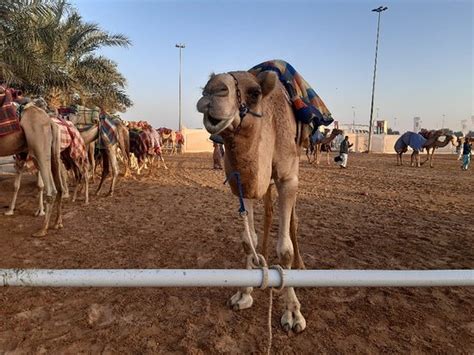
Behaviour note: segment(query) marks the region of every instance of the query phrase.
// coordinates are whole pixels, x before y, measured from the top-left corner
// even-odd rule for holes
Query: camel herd
[[[76,183],[72,201],[76,200],[78,194],[83,190],[85,194],[84,203],[89,204],[89,178],[93,179],[97,160],[102,166],[102,174],[96,193],[98,195],[106,178],[112,173],[112,179],[108,195],[113,195],[119,171],[119,160],[123,163],[126,176],[134,169],[139,175],[144,167],[151,172],[155,158],[159,159],[167,169],[162,153],[163,140],[173,136],[171,152],[176,152],[176,142],[183,139],[179,133],[166,129],[161,129],[163,135],[146,122],[126,122],[104,113],[99,120],[83,123],[79,114],[72,112],[58,114],[57,110],[49,108],[43,99],[29,100],[15,94],[15,90],[2,88],[0,90],[0,107],[11,109],[10,105],[22,104],[21,109],[20,129],[0,135],[0,156],[15,156],[15,168],[16,172],[13,197],[6,215],[13,215],[23,173],[29,170],[38,170],[38,209],[34,215],[44,216],[43,225],[33,236],[45,236],[49,227],[53,206],[56,205],[56,215],[53,227],[57,229],[62,228],[62,199],[69,196],[68,182],[72,179]]]

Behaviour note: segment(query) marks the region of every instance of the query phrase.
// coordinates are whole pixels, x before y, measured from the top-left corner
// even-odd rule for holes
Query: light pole
[[[179,130],[181,133],[182,129],[182,125],[181,106],[181,78],[182,74],[181,73],[182,53],[182,49],[185,48],[185,44],[176,44],[175,47],[179,48]]]
[[[377,35],[376,39],[375,60],[374,66],[373,83],[372,91],[371,108],[370,114],[369,131],[368,148],[368,152],[372,151],[371,150],[371,142],[373,130],[373,112],[374,98],[375,82],[376,74],[377,58],[378,46],[379,36],[380,18],[381,12],[382,12],[388,9],[388,7],[384,6],[380,6],[377,8],[372,10],[373,12],[377,12],[378,14],[378,18]]]
[[[352,129],[353,127],[353,132],[355,132],[355,108],[357,107],[353,106],[352,105],[353,115],[353,123],[352,127],[353,125]]]
[[[443,114],[442,117],[443,117],[442,121],[442,125],[441,129],[443,129],[445,124],[445,114]]]

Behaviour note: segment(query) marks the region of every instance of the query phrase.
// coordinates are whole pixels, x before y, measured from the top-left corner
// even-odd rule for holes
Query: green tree
[[[98,49],[109,46],[129,47],[131,43],[129,39],[121,34],[110,34],[101,29],[98,24],[84,22],[80,14],[64,0],[41,1],[37,0],[3,0],[0,10],[0,37],[3,38],[0,43],[0,79],[10,84],[23,88],[27,93],[45,96],[51,105],[56,106],[70,102],[72,94],[79,93],[84,104],[93,104],[112,111],[118,110],[122,111],[133,104],[125,91],[126,81],[114,62],[96,53]]]

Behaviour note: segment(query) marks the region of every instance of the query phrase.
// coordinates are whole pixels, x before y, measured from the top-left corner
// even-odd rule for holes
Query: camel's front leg
[[[330,160],[329,149],[327,149],[326,152],[327,160],[327,164],[330,165]]]
[[[430,168],[433,168],[433,158],[435,150],[435,148],[433,148],[433,149],[430,156]]]
[[[164,159],[162,154],[160,152],[160,159],[164,166],[165,170],[168,170],[168,167],[167,167]]]
[[[112,173],[112,180],[108,196],[113,196],[113,195],[115,188],[116,181],[119,173],[119,169],[116,155],[116,151],[115,146],[109,148],[109,156]]]
[[[14,182],[14,192],[10,206],[8,210],[4,214],[8,216],[14,215],[14,211],[18,194],[20,187],[21,183],[22,171],[18,170],[16,174]]]
[[[245,207],[248,213],[248,224],[251,237],[251,242],[253,245],[253,247],[247,243],[249,243],[247,236],[247,231],[244,230],[242,235],[243,245],[244,251],[246,255],[246,268],[251,269],[253,265],[253,254],[252,250],[256,248],[258,241],[257,235],[254,228],[254,223],[253,200],[248,199],[244,199]],[[240,310],[252,307],[253,299],[251,295],[253,288],[251,287],[244,287],[230,298],[228,305],[235,310]]]
[[[294,256],[294,249],[290,234],[290,225],[292,210],[296,202],[296,196],[298,185],[298,179],[296,176],[286,181],[280,181],[277,183],[279,208],[279,226],[277,250],[281,267],[285,269],[291,269]],[[285,303],[285,310],[281,318],[281,325],[287,332],[293,330],[298,333],[302,331],[306,328],[306,322],[300,310],[301,307],[294,290],[291,286],[282,291],[284,295]]]
[[[321,147],[320,143],[319,145],[318,143],[315,148],[316,148],[316,159],[315,157],[316,161],[316,165],[319,165],[320,161]]]
[[[38,189],[38,210],[35,212],[35,216],[44,216],[45,214],[43,198],[44,184],[44,183],[41,177],[41,175],[38,171],[37,183]]]

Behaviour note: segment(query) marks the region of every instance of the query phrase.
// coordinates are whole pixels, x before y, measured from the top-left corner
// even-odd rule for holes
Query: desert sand
[[[18,200],[16,215],[9,217],[0,215],[0,268],[244,268],[243,255],[240,239],[241,226],[238,216],[238,201],[224,184],[224,171],[212,170],[212,154],[189,154],[166,158],[170,170],[157,169],[153,174],[120,179],[113,198],[91,196],[90,206],[83,206],[82,201],[65,203],[64,228],[40,239],[29,236],[42,222],[33,216],[36,205],[35,178],[26,176]],[[396,167],[394,155],[377,155],[351,154],[347,170],[323,162],[318,168],[302,160],[300,164],[300,191],[298,197],[299,237],[303,258],[308,269],[474,269],[474,170],[462,172],[454,155],[435,156],[435,168]],[[268,291],[254,290],[254,305],[251,309],[235,312],[226,307],[226,301],[236,290],[227,288],[112,289],[22,288],[0,288],[0,353],[127,353],[198,354],[221,353],[261,353],[266,351]],[[279,324],[283,301],[275,295],[273,311],[273,354],[336,353],[474,353],[474,297],[472,288],[448,287],[442,288],[305,288],[296,290],[308,327],[302,334],[284,333]],[[0,213],[5,212],[11,196],[13,177],[0,177]],[[256,211],[258,233],[263,231],[262,203]],[[276,263],[275,246],[276,215],[275,215],[270,263]]]

